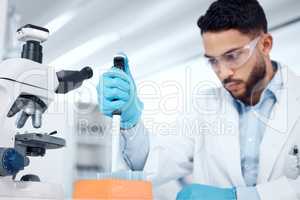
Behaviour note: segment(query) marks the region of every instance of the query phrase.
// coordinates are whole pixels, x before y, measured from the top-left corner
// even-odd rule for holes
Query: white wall
[[[272,58],[281,62],[287,65],[294,71],[298,74],[300,74],[300,64],[299,60],[300,52],[300,22],[299,22],[292,25],[274,32],[272,35],[273,35],[274,39],[274,45],[273,49],[271,53]]]

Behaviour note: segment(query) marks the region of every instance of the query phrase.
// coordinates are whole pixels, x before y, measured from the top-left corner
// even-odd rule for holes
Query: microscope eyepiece
[[[24,26],[23,26],[17,30],[17,39],[26,43],[23,45],[21,57],[24,58],[40,63],[42,63],[42,59],[43,55],[42,51],[43,49],[41,45],[42,42],[46,41],[49,35],[49,30],[45,28],[29,24],[28,24]]]
[[[85,67],[79,71],[65,70],[64,70],[57,72],[57,76],[59,83],[59,85],[56,91],[56,93],[64,94],[81,86],[84,80],[90,79],[93,75],[93,71],[91,67]]]

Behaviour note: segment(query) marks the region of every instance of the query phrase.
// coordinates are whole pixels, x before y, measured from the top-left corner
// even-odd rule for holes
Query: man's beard
[[[253,95],[254,95],[262,91],[265,88],[261,88],[261,84],[260,84],[265,77],[266,75],[266,65],[263,59],[264,58],[259,57],[255,65],[255,66],[251,72],[249,77],[247,81],[246,82],[241,80],[234,80],[230,78],[225,79],[223,82],[224,86],[227,82],[228,83],[233,81],[239,83],[244,83],[245,85],[245,92],[239,95],[234,96],[230,91],[231,95],[237,99],[241,100],[241,101],[250,105],[251,104]]]

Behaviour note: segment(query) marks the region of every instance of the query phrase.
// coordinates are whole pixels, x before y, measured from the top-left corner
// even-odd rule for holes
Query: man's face
[[[216,74],[225,87],[232,95],[234,97],[242,100],[251,97],[252,94],[256,87],[258,82],[263,79],[266,75],[266,66],[263,55],[259,52],[257,48],[255,47],[254,51],[247,61],[237,68],[229,68],[228,66],[218,65],[218,70],[215,70]],[[205,53],[206,56],[214,58],[225,54],[232,51],[237,50],[242,48],[254,39],[247,35],[243,34],[236,30],[226,30],[228,31],[216,32],[207,32],[202,35]]]

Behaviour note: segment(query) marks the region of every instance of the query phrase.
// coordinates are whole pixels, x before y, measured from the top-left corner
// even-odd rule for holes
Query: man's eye
[[[207,60],[209,61],[208,62],[212,65],[216,65],[218,63],[217,59],[211,58]]]
[[[227,61],[233,61],[238,59],[240,54],[239,52],[234,52],[236,53],[232,53],[224,55],[224,57],[226,60]]]

